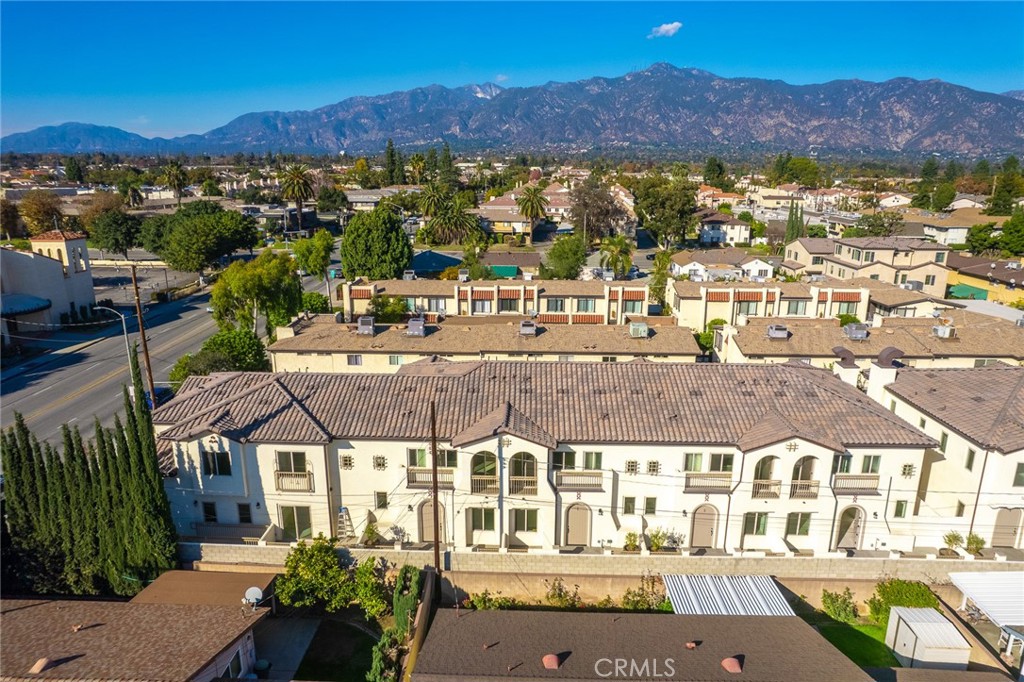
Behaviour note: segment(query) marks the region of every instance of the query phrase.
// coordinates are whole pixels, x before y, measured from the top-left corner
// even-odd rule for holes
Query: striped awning
[[[52,304],[50,300],[27,294],[10,293],[0,296],[0,314],[4,317],[12,317],[42,311],[50,308]]]
[[[494,290],[493,289],[489,290],[477,290],[473,291],[472,296],[472,300],[490,300],[494,298]]]
[[[794,616],[795,614],[776,583],[770,576],[763,575],[749,576],[719,575],[662,575],[666,591],[676,614],[695,615],[785,616]]]
[[[736,301],[761,301],[762,297],[762,293],[758,291],[738,291],[736,297]]]
[[[710,302],[724,302],[730,300],[730,293],[727,291],[709,291],[707,295],[707,300]]]
[[[838,291],[833,293],[833,301],[842,302],[858,302],[861,300],[861,296],[860,292],[846,292]]]
[[[364,299],[368,299],[372,298],[372,294],[373,292],[372,288],[352,288],[351,293],[351,298],[358,300]]]
[[[499,299],[520,299],[520,291],[516,289],[499,289]]]

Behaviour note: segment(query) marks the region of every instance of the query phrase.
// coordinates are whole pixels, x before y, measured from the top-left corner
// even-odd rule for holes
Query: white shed
[[[970,645],[953,624],[942,614],[931,608],[892,607],[889,615],[886,642],[902,666],[908,668],[923,668],[957,670],[965,670],[970,657]]]

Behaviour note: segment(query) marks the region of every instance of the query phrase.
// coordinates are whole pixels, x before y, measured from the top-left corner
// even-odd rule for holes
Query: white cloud
[[[650,39],[664,37],[672,37],[679,31],[682,26],[682,22],[674,21],[676,22],[667,23],[654,27],[646,38]]]
[[[509,78],[509,76],[505,74],[497,74],[494,79],[496,83],[501,83],[507,81]]]

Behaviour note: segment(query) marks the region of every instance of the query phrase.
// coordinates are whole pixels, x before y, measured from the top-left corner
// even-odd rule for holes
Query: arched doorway
[[[710,548],[714,546],[717,530],[718,511],[712,504],[704,504],[694,509],[691,529],[690,544],[691,548]]]
[[[862,535],[864,520],[864,513],[862,509],[858,507],[848,507],[841,513],[837,532],[836,549],[859,549]]]
[[[419,510],[419,516],[420,536],[421,542],[434,542],[435,536],[434,529],[433,500],[428,500],[420,505]],[[445,544],[446,540],[445,508],[442,503],[438,503],[438,524],[440,528],[440,542]]]
[[[569,506],[566,511],[565,545],[570,546],[589,546],[591,542],[591,510],[588,505],[581,503],[576,503]]]
[[[1022,519],[1024,515],[1024,510],[1020,509],[998,509],[991,544],[992,547],[1015,547]]]

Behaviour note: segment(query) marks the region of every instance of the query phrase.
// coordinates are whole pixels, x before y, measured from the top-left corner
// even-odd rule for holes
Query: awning
[[[955,284],[949,287],[949,298],[958,299],[987,300],[987,296],[988,292],[984,289],[965,284]]]
[[[518,266],[512,265],[495,265],[490,268],[498,278],[515,279],[519,274],[519,270]]]
[[[1024,625],[1024,572],[1006,571],[950,572],[949,579],[965,597],[971,601],[997,626],[1017,626]]]
[[[751,576],[707,575],[663,575],[663,581],[675,614],[698,615],[776,616],[794,616],[795,614],[776,583],[770,576],[760,575]]]
[[[26,294],[11,293],[0,296],[0,314],[4,317],[12,317],[36,312],[49,309],[52,305],[50,300]]]

